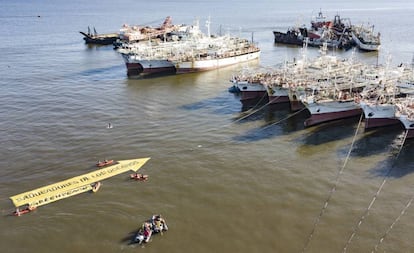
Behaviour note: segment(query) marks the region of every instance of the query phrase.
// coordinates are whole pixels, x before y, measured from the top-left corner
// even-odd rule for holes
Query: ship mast
[[[208,19],[206,22],[207,32],[208,38],[212,37],[211,36],[210,31],[210,26],[211,22],[210,19],[210,15]]]

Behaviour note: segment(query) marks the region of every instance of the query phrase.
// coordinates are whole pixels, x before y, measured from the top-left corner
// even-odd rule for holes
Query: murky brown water
[[[198,7],[185,2],[154,2],[143,8],[139,2],[129,2],[114,11],[113,2],[92,3],[87,3],[37,4],[7,3],[5,10],[0,10],[1,34],[16,34],[6,36],[2,45],[0,108],[1,149],[0,156],[0,204],[2,217],[0,223],[0,245],[8,252],[132,252],[140,251],[154,252],[302,252],[306,245],[306,252],[342,252],[347,245],[347,252],[370,252],[385,234],[385,238],[378,248],[378,252],[413,252],[414,213],[411,207],[397,220],[413,194],[413,143],[407,142],[396,160],[391,145],[402,131],[399,127],[366,132],[359,127],[354,143],[353,138],[358,126],[358,118],[304,129],[303,120],[308,116],[304,112],[284,120],[291,113],[286,106],[266,108],[244,119],[238,97],[227,91],[231,75],[244,66],[237,66],[203,73],[128,81],[122,59],[111,47],[86,47],[77,31],[93,24],[102,32],[117,29],[124,22],[135,23],[169,15],[190,23],[197,14],[202,20],[207,10],[220,10],[211,19],[240,25],[253,32],[263,50],[261,62],[249,65],[274,65],[288,58],[300,56],[299,48],[273,45],[273,29],[290,26],[302,14],[304,23],[324,5],[311,5],[314,11],[298,11],[299,4],[284,3],[280,9],[277,3],[265,2],[252,6],[246,2],[223,3],[215,1]],[[152,157],[141,171],[151,176],[147,182],[130,181],[127,173],[105,180],[98,193],[80,195],[38,208],[35,212],[17,218],[8,215],[13,211],[10,196],[93,170],[96,160],[107,158],[119,160]],[[371,62],[384,59],[388,53],[393,54],[393,63],[410,61],[414,50],[411,33],[413,4],[390,4],[375,2],[357,8],[351,3],[331,4],[326,14],[333,16],[338,12],[357,21],[372,21],[383,35],[383,50],[378,55],[357,53],[359,57]],[[156,235],[145,247],[127,244],[140,224],[154,213],[162,213],[171,229],[162,235]],[[236,5],[239,11],[233,18],[227,16]],[[338,52],[346,58],[353,52]],[[373,202],[385,177],[385,184]],[[310,49],[310,55],[316,55],[318,50]],[[394,20],[389,18],[391,14],[402,19]],[[113,129],[106,129],[108,122],[112,123]],[[369,213],[365,213],[371,202]]]

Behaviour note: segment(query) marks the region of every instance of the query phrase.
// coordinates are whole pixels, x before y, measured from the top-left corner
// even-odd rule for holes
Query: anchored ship
[[[321,47],[325,42],[329,48],[349,49],[354,45],[350,34],[351,24],[344,23],[340,16],[336,15],[333,20],[326,20],[326,18],[320,11],[319,14],[314,20],[311,20],[311,27],[307,28],[306,26],[289,28],[286,33],[278,31],[273,31],[275,43],[289,44],[301,46],[304,44],[305,40],[308,40],[308,45],[314,47]]]
[[[374,34],[374,26],[368,26],[360,25],[358,26],[352,26],[351,31],[352,38],[356,44],[359,49],[366,51],[378,51],[380,48],[381,43],[380,40],[380,33]]]
[[[151,43],[143,43],[132,50],[122,53],[127,69],[127,73],[129,77],[136,76],[141,76],[157,74],[177,74],[195,72],[215,69],[260,58],[260,50],[257,45],[245,39],[234,37],[226,36],[211,36],[209,30],[207,35],[200,32],[198,22],[194,25],[187,28],[186,36],[182,39],[176,41]]]

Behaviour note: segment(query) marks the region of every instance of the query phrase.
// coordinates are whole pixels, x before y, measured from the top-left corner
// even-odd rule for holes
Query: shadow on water
[[[262,110],[253,114],[247,116],[240,116],[240,122],[249,122],[261,120],[264,120],[264,125],[250,130],[245,133],[245,134],[234,137],[233,139],[237,141],[249,142],[258,141],[263,139],[267,139],[278,136],[285,135],[292,133],[292,132],[304,129],[304,121],[309,115],[308,111],[304,110],[298,113],[291,112],[289,103],[267,106]]]
[[[235,123],[243,123],[252,122],[265,119],[264,120],[267,122],[275,123],[271,120],[276,117],[280,117],[288,115],[290,112],[289,103],[283,103],[281,104],[257,104],[254,106],[246,107],[242,106],[239,114],[233,118]]]
[[[215,114],[224,115],[228,115],[233,114],[239,110],[239,106],[235,103],[234,104],[234,100],[231,95],[230,95],[226,93],[223,93],[218,96],[213,98],[206,99],[201,101],[190,104],[187,104],[180,107],[182,109],[191,111],[200,110],[209,110],[213,112]]]
[[[119,241],[122,243],[132,244],[133,243],[133,239],[136,234],[137,234],[138,230],[136,230],[129,232],[128,235],[127,235]]]
[[[267,97],[263,97],[260,99],[252,101],[247,104],[242,105],[242,106],[240,111],[242,112],[258,110],[258,109],[263,108],[267,106],[276,106],[268,103],[269,102]],[[240,98],[239,99],[240,101]]]
[[[355,131],[355,124],[357,124],[359,118],[349,118],[347,119],[340,120],[329,122],[323,123],[319,125],[314,126],[310,128],[308,134],[301,138],[299,141],[303,142],[303,145],[319,145],[335,141],[342,139],[348,138],[354,135]]]
[[[397,178],[401,178],[407,175],[414,173],[414,156],[412,155],[414,152],[414,139],[407,139],[401,149],[394,147],[392,152],[389,156],[389,158],[384,161],[380,163],[374,168],[370,171],[373,175],[381,177]]]
[[[114,45],[112,44],[107,45],[95,44],[85,44],[86,47],[85,48],[90,51],[95,50],[106,50],[110,51],[108,50],[114,51]]]
[[[141,80],[156,79],[164,77],[176,77],[177,75],[175,72],[171,71],[165,71],[167,72],[163,72],[157,73],[157,72],[145,75],[139,75],[129,76],[128,78],[132,80]]]
[[[102,74],[106,74],[121,71],[121,70],[123,71],[125,67],[121,64],[117,64],[112,66],[101,68],[88,69],[84,71],[78,73],[77,76],[81,76],[91,78],[97,75],[101,76]]]
[[[384,153],[389,152],[392,146],[397,140],[398,135],[402,132],[400,126],[391,126],[389,127],[384,127],[371,130],[365,131],[364,136],[355,141],[351,154],[352,156],[363,157]]]

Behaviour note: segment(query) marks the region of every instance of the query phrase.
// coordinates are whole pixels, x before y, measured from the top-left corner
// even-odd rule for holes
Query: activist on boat
[[[12,214],[19,216],[22,214],[28,213],[34,210],[38,207],[47,204],[82,193],[90,191],[95,192],[101,187],[101,181],[125,172],[131,170],[136,173],[150,158],[148,156],[147,158],[143,158],[127,160],[121,160],[116,163],[102,167],[99,169],[82,175],[71,178],[52,184],[19,194],[10,197],[17,210]],[[24,208],[21,211],[20,208]]]

